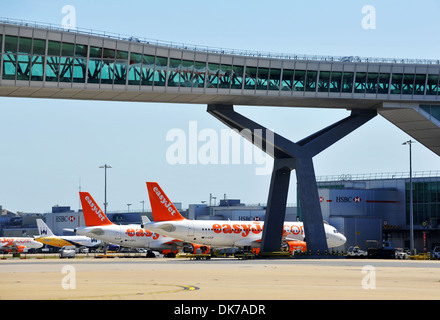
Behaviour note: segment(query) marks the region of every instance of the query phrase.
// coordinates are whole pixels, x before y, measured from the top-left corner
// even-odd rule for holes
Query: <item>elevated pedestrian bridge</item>
[[[55,26],[6,20],[0,22],[1,63],[0,68],[0,96],[40,98],[93,100],[211,104],[357,109],[376,109],[380,114],[440,156],[440,106],[439,84],[440,62],[436,60],[369,59],[354,57],[290,56],[207,48],[172,44],[106,34],[95,35],[91,30],[65,30]]]

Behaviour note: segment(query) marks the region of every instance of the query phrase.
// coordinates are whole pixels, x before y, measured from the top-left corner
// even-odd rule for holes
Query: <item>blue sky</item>
[[[172,200],[186,204],[208,201],[210,192],[218,198],[238,198],[247,203],[266,203],[270,175],[255,175],[256,165],[172,165],[167,162],[166,152],[171,143],[166,141],[167,132],[175,128],[187,131],[190,121],[197,121],[199,130],[212,129],[218,132],[226,127],[207,113],[205,105],[192,105],[8,98],[0,97],[0,205],[13,211],[46,212],[54,205],[68,205],[78,210],[78,188],[91,193],[100,204],[104,201],[104,171],[98,167],[106,163],[112,166],[108,171],[108,210],[124,210],[130,202],[132,209],[141,209],[143,199],[149,207],[145,181],[158,181]],[[440,43],[434,40],[440,30],[439,3],[435,1],[371,1],[367,0],[263,1],[103,1],[17,0],[2,4],[0,16],[61,25],[63,5],[72,5],[75,9],[77,27],[183,43],[256,51],[345,56],[420,58],[439,59]],[[379,116],[314,158],[316,175],[329,175],[408,171],[408,148],[400,144],[411,138]],[[347,110],[238,107],[237,110],[288,138],[297,141],[349,115]],[[413,161],[414,171],[436,170],[440,168],[439,158],[420,144],[415,144]],[[376,8],[376,30],[364,30],[360,24],[364,16],[361,11],[366,4]],[[296,180],[293,172],[288,203],[296,203]]]

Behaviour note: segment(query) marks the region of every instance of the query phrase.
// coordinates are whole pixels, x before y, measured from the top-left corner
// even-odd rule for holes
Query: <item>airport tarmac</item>
[[[0,260],[0,299],[41,299],[45,300],[108,299],[131,300],[135,299],[156,300],[262,300],[329,299],[333,300],[350,299],[440,299],[440,261],[318,259],[240,260],[232,258],[219,258],[208,260],[170,259],[120,258],[106,259],[84,258],[67,260],[53,259],[12,259]]]

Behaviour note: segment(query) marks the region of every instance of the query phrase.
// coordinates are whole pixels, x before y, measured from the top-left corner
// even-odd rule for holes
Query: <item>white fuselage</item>
[[[38,242],[31,238],[27,237],[3,237],[1,238],[0,239],[0,249],[8,249],[8,247],[15,246],[24,246],[29,249],[35,249],[40,248],[44,245],[42,243]]]
[[[191,242],[216,247],[244,247],[249,246],[255,248],[259,248],[264,222],[250,221],[202,220],[186,220],[182,220],[155,222],[145,223],[145,228],[161,234],[180,239],[187,242]],[[285,222],[283,229],[283,239],[288,240],[297,240],[301,241],[305,238],[303,222]],[[328,248],[340,247],[346,242],[346,238],[333,227],[327,224],[324,224]]]
[[[79,227],[74,230],[79,234],[94,238],[106,242],[119,245],[124,247],[139,248],[147,248],[158,251],[169,249],[172,249],[173,245],[173,239],[168,237],[157,234],[141,228],[141,225],[107,225],[103,226]]]

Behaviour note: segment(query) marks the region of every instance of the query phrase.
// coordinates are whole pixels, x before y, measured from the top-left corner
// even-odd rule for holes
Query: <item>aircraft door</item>
[[[194,237],[194,224],[191,222],[189,222],[188,225],[188,237]]]
[[[120,227],[116,228],[115,240],[120,241],[121,241],[122,234],[124,231],[122,226],[118,226]]]

